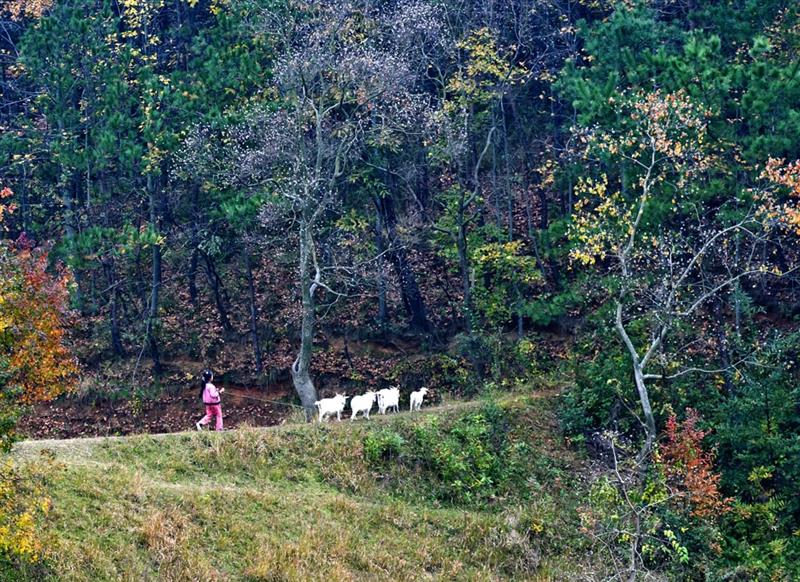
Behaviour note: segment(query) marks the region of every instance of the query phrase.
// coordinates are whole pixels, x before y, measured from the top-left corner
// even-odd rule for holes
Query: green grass
[[[462,404],[411,416],[407,413],[365,422],[239,430],[221,434],[203,433],[21,444],[16,456],[31,458],[39,449],[50,448],[57,458],[48,483],[54,506],[49,519],[55,541],[48,559],[51,579],[66,580],[513,580],[567,580],[581,578],[587,567],[586,546],[578,532],[576,509],[583,493],[575,475],[582,467],[556,432],[551,400],[510,397],[498,405]],[[402,436],[403,446],[388,458],[366,458],[363,443],[388,433]],[[466,489],[450,489],[446,473],[454,467],[489,478],[469,482]],[[435,447],[438,456],[428,456],[422,445]]]

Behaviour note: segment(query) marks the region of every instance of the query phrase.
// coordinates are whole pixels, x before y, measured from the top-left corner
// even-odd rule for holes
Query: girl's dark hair
[[[207,369],[202,372],[202,377],[204,382],[209,382],[213,377],[213,373],[209,370]]]

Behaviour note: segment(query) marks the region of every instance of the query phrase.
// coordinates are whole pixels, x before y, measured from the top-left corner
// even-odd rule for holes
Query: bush
[[[599,345],[595,339],[578,346],[571,363],[574,371],[575,384],[563,394],[559,416],[565,433],[571,436],[580,435],[602,428],[611,428],[623,433],[627,433],[638,426],[632,416],[627,413],[627,408],[635,410],[638,405],[635,396],[629,361],[618,345],[612,342]],[[631,387],[627,393],[623,390],[623,386]]]
[[[531,463],[531,452],[526,442],[514,442],[511,433],[510,411],[493,404],[487,404],[477,411],[469,413],[449,422],[438,416],[426,417],[422,423],[411,427],[398,427],[394,430],[382,429],[368,434],[364,440],[364,456],[369,466],[385,473],[402,473],[404,483],[411,484],[411,490],[444,502],[470,505],[487,503],[499,496],[522,494]]]
[[[471,335],[461,333],[455,337],[454,344],[456,353],[463,359],[470,362],[477,377],[472,386],[479,386],[481,381],[489,380],[503,387],[511,387],[525,382],[540,373],[537,357],[538,351],[535,338],[527,337],[520,340],[516,338],[510,339],[499,333],[488,333],[476,332]]]
[[[776,336],[759,345],[758,362],[735,386],[736,395],[717,407],[711,437],[718,450],[718,458],[722,473],[722,488],[728,495],[737,495],[738,501],[725,521],[725,538],[723,560],[744,570],[755,580],[773,576],[779,580],[800,579],[800,497],[797,493],[800,486],[800,441],[797,437],[800,432],[800,389],[798,385],[800,374],[797,355],[800,351],[800,332]]]
[[[407,441],[398,433],[387,429],[375,432],[369,433],[364,439],[363,445],[365,458],[369,463],[376,464],[395,459],[400,456]]]
[[[0,462],[0,579],[18,580],[23,579],[41,579],[46,568],[47,549],[50,544],[44,524],[50,509],[50,500],[45,494],[45,467],[37,464],[18,466],[6,458]]]

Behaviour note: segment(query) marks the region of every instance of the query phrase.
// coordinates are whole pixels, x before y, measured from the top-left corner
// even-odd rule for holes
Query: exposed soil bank
[[[156,400],[144,401],[105,401],[87,402],[75,399],[64,398],[54,402],[37,405],[32,412],[21,420],[18,430],[24,437],[37,439],[124,435],[144,433],[162,433],[183,431],[194,428],[195,423],[205,413],[196,388],[187,388],[176,394],[165,394]],[[279,424],[295,409],[279,402],[288,400],[286,391],[230,387],[223,395],[223,412],[226,429],[246,424],[253,426],[267,426]],[[265,398],[277,402],[264,402]]]

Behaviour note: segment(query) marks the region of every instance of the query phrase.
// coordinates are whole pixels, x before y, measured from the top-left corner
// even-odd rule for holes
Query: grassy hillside
[[[17,457],[30,459],[43,449],[55,454],[49,487],[53,499],[51,569],[48,576],[62,580],[488,580],[536,580],[573,579],[592,564],[585,563],[575,510],[583,492],[576,477],[582,466],[557,436],[553,415],[553,399],[517,396],[497,402],[459,403],[413,415],[407,413],[365,422],[237,430],[220,434],[200,433],[63,441],[31,441],[17,446]],[[42,571],[28,575],[41,580]]]

